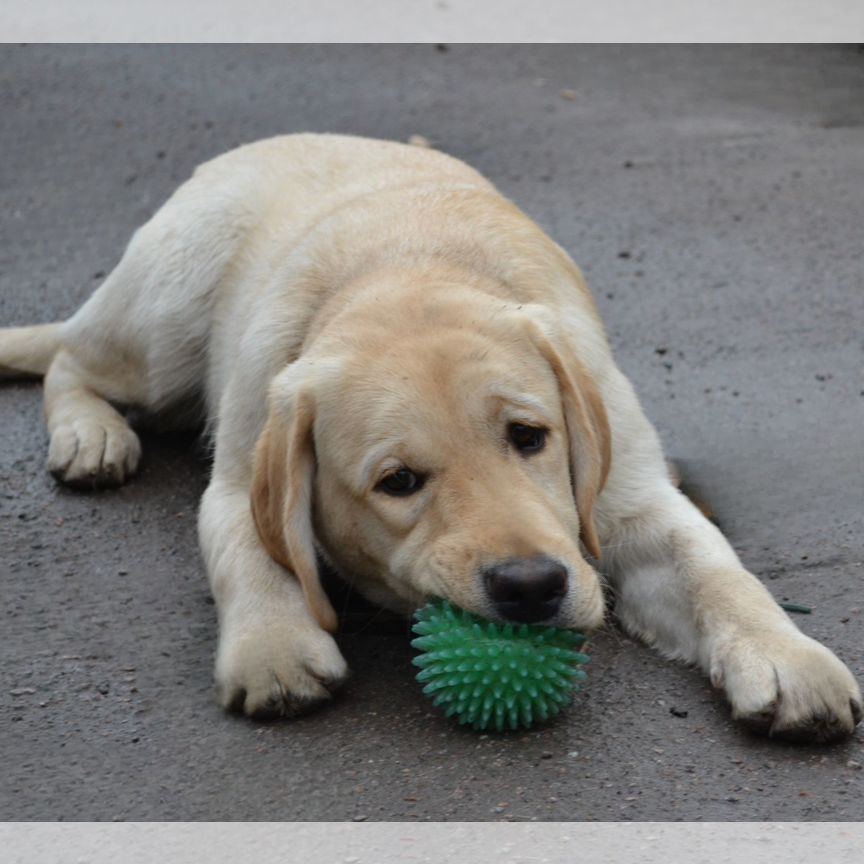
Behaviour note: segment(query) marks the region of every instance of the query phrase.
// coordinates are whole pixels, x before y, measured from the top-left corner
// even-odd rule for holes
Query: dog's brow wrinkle
[[[361,489],[365,490],[372,479],[372,475],[375,467],[391,454],[398,451],[400,447],[404,446],[404,442],[394,439],[383,441],[369,451],[366,455],[361,463],[358,478],[359,485]]]
[[[386,453],[383,448],[379,447],[368,453],[361,464],[359,474],[359,487],[365,489],[371,481],[371,477],[376,465],[385,457]]]
[[[543,402],[533,397],[523,394],[516,394],[496,392],[492,394],[492,398],[499,401],[512,404],[516,406],[536,413],[541,416],[539,418],[549,423],[548,412]]]

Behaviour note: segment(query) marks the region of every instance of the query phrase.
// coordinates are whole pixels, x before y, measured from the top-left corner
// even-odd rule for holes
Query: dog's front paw
[[[103,422],[85,417],[55,428],[51,436],[47,467],[54,477],[69,485],[83,487],[119,486],[136,471],[141,453],[140,442],[134,431],[121,419]]]
[[[326,632],[310,622],[286,619],[228,624],[220,637],[216,663],[216,681],[219,701],[225,709],[258,718],[288,717],[306,711],[328,700],[348,676],[348,667],[333,638]]]
[[[712,659],[711,678],[714,686],[724,688],[736,720],[755,731],[785,740],[824,743],[849,736],[862,717],[862,698],[860,689],[847,667],[827,648],[803,634],[784,630],[732,639],[716,650]]]

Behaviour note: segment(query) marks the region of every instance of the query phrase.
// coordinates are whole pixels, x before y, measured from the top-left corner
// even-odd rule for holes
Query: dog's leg
[[[200,541],[218,611],[220,632],[216,663],[216,680],[219,700],[224,707],[254,716],[289,716],[327,700],[349,672],[335,641],[310,615],[298,579],[270,558],[260,541],[251,514],[248,488],[216,475],[203,496],[199,519]]]
[[[0,380],[44,376],[59,347],[59,341],[62,324],[58,322],[27,327],[9,328],[0,328]]]
[[[134,235],[116,267],[72,318],[58,326],[0,331],[0,377],[44,372],[54,354],[45,382],[45,406],[50,435],[49,468],[60,480],[77,485],[115,485],[123,482],[137,467],[140,451],[138,439],[113,405],[131,406],[151,414],[199,401],[206,388],[209,339],[213,338],[215,311],[226,292],[226,271],[257,219],[256,202],[259,179],[254,171],[236,173],[215,165],[198,170]]]
[[[603,562],[617,591],[616,612],[625,628],[669,656],[698,664],[711,678],[713,685],[724,688],[736,720],[770,735],[795,740],[829,741],[850,734],[861,717],[861,692],[849,670],[830,650],[800,632],[756,577],[747,572],[719,530],[667,481],[653,488],[649,507],[620,521],[604,540]]]
[[[613,418],[613,469],[600,500],[602,567],[616,590],[616,612],[624,627],[668,656],[699,665],[728,696],[735,719],[769,735],[796,740],[826,741],[849,735],[861,718],[861,691],[847,667],[827,648],[801,633],[756,577],[747,572],[721,532],[671,483],[656,432],[642,412],[630,385],[618,375],[607,390]]]
[[[106,397],[122,402],[134,401],[141,385],[129,386],[128,379],[143,379],[140,373],[130,375],[129,358],[115,356],[117,352],[106,347],[104,331],[111,328],[108,321],[94,331],[95,337],[85,340],[85,351],[79,339],[68,339],[69,329],[75,326],[78,315],[73,321],[20,328],[0,329],[0,379],[45,375],[45,411],[51,440],[47,467],[59,479],[71,485],[86,486],[118,485],[135,471],[140,457],[140,447],[137,437],[120,414],[106,401]]]
[[[115,394],[124,402],[118,383],[122,380],[107,371],[103,373],[83,365],[70,350],[61,349],[54,358],[45,378],[45,411],[50,438],[48,468],[55,477],[70,485],[85,486],[110,486],[122,484],[137,468],[140,456],[139,440],[124,418],[104,397]]]

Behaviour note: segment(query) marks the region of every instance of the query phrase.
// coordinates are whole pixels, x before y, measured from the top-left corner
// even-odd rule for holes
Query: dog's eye
[[[516,423],[512,423],[508,428],[508,436],[510,441],[516,449],[523,453],[530,454],[538,452],[544,448],[546,441],[547,430],[542,428],[534,427]]]
[[[382,479],[376,488],[389,495],[399,497],[410,495],[420,490],[425,482],[425,476],[417,474],[409,469],[405,468],[400,468]]]

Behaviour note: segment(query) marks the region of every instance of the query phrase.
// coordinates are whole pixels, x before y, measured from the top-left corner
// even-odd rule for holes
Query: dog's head
[[[490,619],[548,623],[587,631],[599,625],[603,615],[602,594],[596,572],[586,561],[579,546],[598,559],[600,551],[594,523],[594,505],[610,466],[610,433],[598,387],[570,347],[519,306],[501,303],[492,312],[463,303],[448,309],[430,303],[378,323],[377,335],[364,338],[362,320],[356,320],[350,339],[323,340],[276,378],[270,392],[269,417],[256,451],[252,508],[258,531],[270,554],[299,577],[312,612],[324,628],[335,629],[336,617],[320,585],[316,569],[316,546],[343,572],[352,575],[369,596],[396,595],[408,610],[436,595]],[[382,322],[390,334],[381,338]]]

